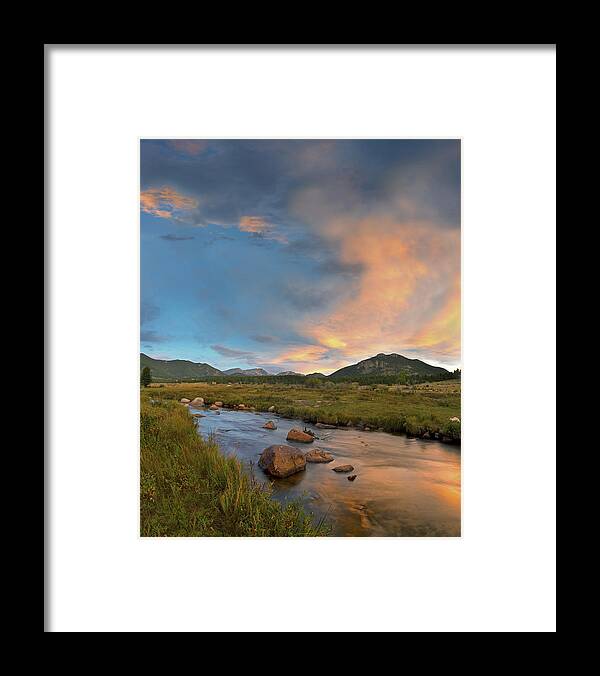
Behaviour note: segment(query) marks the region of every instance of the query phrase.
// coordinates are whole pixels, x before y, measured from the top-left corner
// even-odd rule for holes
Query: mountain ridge
[[[246,369],[233,368],[222,371],[207,363],[195,362],[187,360],[164,360],[154,359],[140,352],[140,368],[147,366],[151,369],[154,381],[186,380],[201,379],[212,377],[242,376],[263,377],[291,376],[331,378],[369,376],[392,376],[402,374],[420,376],[450,374],[447,369],[431,365],[419,359],[410,359],[396,353],[387,354],[381,353],[337,370],[328,376],[320,373],[302,374],[291,371],[286,371],[273,374],[259,367]]]
[[[258,376],[267,376],[272,375],[264,369],[260,368],[252,368],[246,369],[236,368],[232,368],[224,371],[221,373],[228,375],[235,375]]]
[[[200,363],[187,360],[162,360],[154,359],[143,353],[140,353],[140,368],[149,367],[151,370],[153,379],[158,380],[162,379],[171,380],[198,378],[204,378],[208,376],[218,376],[223,375],[223,372],[207,363]]]
[[[383,376],[396,375],[400,373],[405,373],[408,375],[430,375],[445,373],[450,373],[447,369],[430,365],[418,359],[410,359],[396,353],[386,354],[380,353],[372,357],[368,358],[342,368],[332,373],[329,377],[366,376],[379,375]]]

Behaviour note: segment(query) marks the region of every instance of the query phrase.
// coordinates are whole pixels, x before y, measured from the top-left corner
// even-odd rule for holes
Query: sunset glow
[[[158,141],[142,141],[142,179],[140,203],[142,223],[142,350],[153,357],[207,362],[219,368],[260,366],[272,372],[287,370],[326,373],[381,352],[394,352],[451,368],[460,367],[460,143],[454,141]]]

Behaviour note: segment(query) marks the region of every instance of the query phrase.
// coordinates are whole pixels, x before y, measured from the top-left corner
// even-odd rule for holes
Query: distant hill
[[[185,360],[156,360],[142,353],[140,355],[140,368],[149,367],[152,373],[152,377],[154,381],[165,381],[201,379],[212,376],[220,376],[224,374],[219,370],[206,363],[197,363]]]
[[[425,375],[448,374],[447,369],[430,365],[418,359],[410,359],[398,354],[394,353],[388,355],[381,353],[373,357],[361,361],[357,363],[340,369],[331,374],[330,377],[378,376],[390,376],[404,373],[408,375]]]
[[[233,368],[222,371],[206,363],[198,363],[186,360],[156,360],[140,352],[140,369],[148,366],[151,370],[154,382],[192,381],[220,377],[280,377],[345,378],[356,378],[365,377],[370,378],[397,376],[402,374],[419,377],[439,376],[443,379],[447,376],[452,377],[449,371],[441,367],[433,366],[418,359],[410,359],[395,353],[387,355],[382,353],[354,364],[344,367],[327,376],[321,373],[317,372],[306,375],[292,371],[283,371],[274,375],[261,368],[253,368],[247,369]]]
[[[266,376],[271,375],[265,370],[261,368],[239,369],[241,368],[231,368],[223,371],[224,374],[229,375],[259,376]]]

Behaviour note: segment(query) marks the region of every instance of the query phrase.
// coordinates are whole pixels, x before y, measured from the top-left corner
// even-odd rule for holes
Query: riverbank
[[[308,425],[317,434],[313,443],[290,442],[287,437],[292,429],[303,429],[302,421],[256,411],[205,407],[197,410],[191,406],[187,409],[195,419],[198,433],[204,438],[214,438],[223,452],[239,459],[247,473],[254,473],[255,479],[272,484],[272,498],[283,504],[297,500],[306,511],[326,520],[333,536],[350,537],[455,537],[460,535],[461,455],[458,447],[433,440],[422,440],[401,435],[343,427],[323,429]],[[283,478],[274,478],[261,468],[260,460],[265,449],[276,445],[290,446],[301,455],[319,452],[332,458],[330,463],[306,463],[304,468]],[[346,473],[333,470],[350,465],[353,471]],[[268,420],[274,421],[274,427],[264,428]]]
[[[404,434],[420,438],[433,438],[449,443],[459,444],[461,437],[461,423],[450,419],[461,417],[461,403],[460,380],[409,386],[360,386],[347,383],[328,383],[311,387],[294,385],[199,383],[155,384],[145,390],[145,396],[159,400],[178,400],[184,397],[191,400],[201,396],[208,405],[220,400],[225,408],[234,408],[242,404],[246,407],[265,412],[272,410],[282,417],[297,418],[311,424],[319,423]]]
[[[141,405],[140,447],[141,452],[140,529],[142,536],[316,536],[329,534],[324,523],[314,523],[297,503],[283,505],[273,500],[269,488],[245,474],[239,461],[235,458],[225,456],[214,441],[202,439],[198,434],[192,417],[187,409],[168,397],[151,403],[147,390],[142,392]]]

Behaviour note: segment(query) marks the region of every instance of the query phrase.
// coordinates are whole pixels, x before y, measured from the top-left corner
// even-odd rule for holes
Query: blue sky
[[[152,357],[207,362],[221,369],[262,367],[270,371],[329,372],[381,352],[395,352],[452,368],[460,365],[460,141],[450,140],[142,140],[141,145],[141,350]]]

